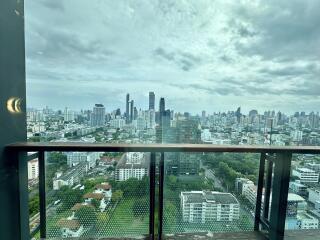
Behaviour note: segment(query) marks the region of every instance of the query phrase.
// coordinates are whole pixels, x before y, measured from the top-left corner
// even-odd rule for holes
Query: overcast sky
[[[119,107],[125,110],[125,96],[128,91],[136,103],[138,108],[146,109],[148,105],[148,91],[154,91],[156,95],[156,108],[161,96],[166,98],[167,107],[179,111],[200,112],[204,109],[210,113],[215,111],[234,110],[240,105],[245,113],[251,109],[265,110],[272,109],[289,112],[298,111],[319,111],[320,94],[320,0],[266,0],[262,1],[218,0],[25,0],[26,55],[27,67],[27,103],[29,107],[43,107],[47,105],[55,109],[67,106],[74,109],[89,109],[96,103],[103,103],[109,111]]]

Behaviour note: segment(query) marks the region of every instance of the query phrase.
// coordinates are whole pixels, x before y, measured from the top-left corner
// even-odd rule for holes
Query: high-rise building
[[[118,108],[115,113],[115,116],[120,116],[121,115],[121,111],[120,108]]]
[[[201,132],[198,127],[198,122],[195,120],[188,119],[186,120],[181,120],[177,122],[177,142],[180,143],[187,143],[196,144],[201,142]],[[200,154],[192,153],[179,153],[178,170],[179,174],[182,175],[194,175],[198,174],[200,166],[199,155]]]
[[[95,104],[95,105],[91,114],[91,126],[103,126],[105,123],[105,108],[103,104]]]
[[[136,120],[138,117],[138,111],[136,107],[134,107],[133,118],[133,120]]]
[[[149,110],[155,110],[155,96],[154,92],[149,92]]]
[[[158,122],[161,128],[162,124],[162,119],[165,113],[165,100],[162,96],[162,98],[160,98],[159,107],[159,117]]]
[[[159,105],[159,109],[160,117],[162,114],[165,110],[165,100],[162,96],[160,99]]]
[[[125,119],[126,117],[126,123],[128,124],[130,122],[129,111],[129,103],[130,99],[129,92],[126,96],[126,114]]]
[[[38,178],[39,174],[39,169],[38,171],[39,167],[38,160],[37,158],[29,161],[28,162],[28,180],[32,180]]]
[[[69,122],[73,121],[75,120],[75,116],[74,112],[69,109],[66,107],[65,106],[64,115],[64,121]]]
[[[239,106],[236,111],[235,115],[237,119],[237,123],[240,123],[241,115],[241,109]]]
[[[131,100],[130,103],[130,124],[134,119],[134,100]]]

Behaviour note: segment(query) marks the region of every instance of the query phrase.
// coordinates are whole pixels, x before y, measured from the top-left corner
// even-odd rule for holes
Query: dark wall
[[[16,158],[4,152],[4,148],[7,144],[19,141],[26,141],[26,113],[25,102],[26,97],[25,66],[24,33],[24,21],[23,0],[0,0],[0,239],[20,239],[21,232],[20,229],[20,203],[18,179],[18,168]],[[21,113],[10,113],[7,109],[7,100],[12,97],[20,98],[22,100],[21,107]]]

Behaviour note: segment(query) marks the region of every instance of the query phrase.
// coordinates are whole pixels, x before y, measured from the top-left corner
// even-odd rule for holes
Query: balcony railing
[[[289,185],[292,154],[320,154],[320,147],[301,147],[249,146],[231,146],[207,145],[185,144],[150,144],[146,145],[138,144],[90,144],[68,143],[16,143],[6,146],[10,157],[16,159],[18,164],[17,168],[19,173],[20,203],[19,209],[21,218],[20,221],[21,239],[30,239],[28,210],[27,167],[26,163],[28,159],[25,152],[37,152],[39,164],[39,187],[40,209],[40,222],[39,229],[41,238],[46,238],[46,202],[45,169],[45,152],[61,151],[62,152],[146,152],[151,153],[149,169],[149,185],[150,189],[149,200],[149,235],[145,238],[154,239],[163,239],[167,237],[163,232],[164,196],[164,179],[165,175],[164,160],[165,153],[173,152],[204,153],[230,152],[235,153],[260,153],[259,174],[257,188],[257,194],[254,219],[254,236],[258,236],[269,239],[284,239],[288,191]],[[158,169],[156,167],[156,154],[160,154]],[[183,233],[176,238],[178,239],[184,237]],[[155,232],[155,222],[157,222],[157,232]],[[265,188],[264,199],[262,198],[263,194],[263,188]],[[157,186],[156,182],[158,182],[158,194],[156,194]],[[159,214],[155,214],[157,208]],[[38,230],[37,227],[34,232]]]

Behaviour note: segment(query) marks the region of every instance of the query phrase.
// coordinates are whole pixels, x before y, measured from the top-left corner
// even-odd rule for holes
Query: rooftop
[[[72,219],[73,220],[65,219],[63,218],[58,221],[57,225],[62,228],[68,228],[74,230],[75,230],[79,229],[81,225],[80,224],[78,220]]]
[[[95,199],[100,200],[104,198],[104,195],[101,193],[88,193],[84,195],[83,198],[87,199],[91,198]]]
[[[236,198],[230,193],[226,193],[210,191],[191,191],[189,192],[181,192],[181,196],[186,196],[186,201],[190,203],[198,203],[207,202],[219,204],[238,204],[238,202]]]
[[[293,203],[293,201],[297,202],[301,202],[306,200],[302,197],[296,194],[292,193],[288,193],[288,201],[292,201]]]
[[[95,189],[98,189],[109,190],[113,187],[108,183],[103,183],[95,185]]]
[[[296,169],[298,172],[309,173],[315,173],[315,171],[311,169],[307,168],[298,168]]]
[[[83,207],[94,207],[90,204],[86,203],[76,203],[71,209],[71,211],[76,211]]]

